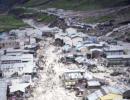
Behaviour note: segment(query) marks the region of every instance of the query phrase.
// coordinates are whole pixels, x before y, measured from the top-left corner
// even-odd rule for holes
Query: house
[[[99,48],[103,48],[105,45],[105,43],[104,42],[100,42],[98,43],[85,43],[84,45],[89,49]]]
[[[64,72],[63,77],[64,84],[66,88],[74,88],[76,84],[78,81],[78,80],[82,80],[84,78],[84,74],[86,72],[83,70],[71,70]]]
[[[107,55],[108,66],[119,65],[117,66],[121,65],[128,66],[130,65],[130,55],[109,55],[108,57]]]
[[[71,37],[73,46],[75,46],[79,43],[83,41],[82,37],[77,36],[72,38]]]
[[[19,100],[17,99],[23,100],[26,98],[24,97],[29,97],[30,95],[30,84],[28,83],[17,83],[19,84],[14,84],[10,86],[9,87],[10,97],[8,97],[12,100],[14,98],[16,99],[14,100]]]
[[[86,62],[86,58],[81,56],[77,57],[76,56],[75,60],[78,64],[82,64]]]
[[[66,63],[64,64],[74,63],[75,62],[74,57],[74,55],[70,53],[68,53],[64,55],[65,56],[61,58],[61,62]]]
[[[0,64],[1,62],[0,66],[0,70],[1,70],[4,77],[9,77],[14,74],[17,73],[19,75],[26,74],[26,73],[30,74],[34,73],[35,69],[35,64],[34,59],[32,54],[21,54],[19,55],[4,55],[0,57]]]
[[[111,94],[108,94],[99,98],[98,100],[123,100],[123,99],[122,95],[115,94],[109,93]]]
[[[19,40],[3,40],[1,41],[0,42],[0,49],[3,48],[20,48],[20,44]]]
[[[83,96],[83,100],[98,100],[100,96],[101,98],[103,96],[103,92],[102,94],[101,90],[98,90],[93,93],[91,93],[91,94],[84,97]]]
[[[66,32],[68,35],[69,36],[73,35],[77,33],[77,30],[74,28],[68,28],[67,27]]]
[[[28,83],[18,83],[20,84],[15,84],[11,86],[9,86],[10,92],[11,93],[13,93],[19,91],[25,93],[27,87],[31,85]]]
[[[102,86],[101,89],[98,90],[94,92],[89,95],[85,96],[83,100],[116,100],[114,99],[119,100],[120,100],[120,99],[123,100],[120,98],[122,98],[123,93],[126,91],[126,88],[122,87],[112,86]],[[119,99],[115,99],[118,98],[119,98]]]
[[[101,56],[102,54],[103,56],[103,50],[102,49],[94,48],[95,49],[90,49],[92,59],[93,58],[97,58]]]
[[[84,45],[83,46],[83,42],[82,44],[81,42],[77,44],[75,48],[76,50],[76,51],[80,52],[84,55],[90,54],[91,56],[91,53],[89,49]]]
[[[35,54],[35,51],[33,50],[29,50],[17,49],[10,48],[6,49],[1,49],[0,52],[1,50],[1,55],[11,55],[9,56],[13,55],[11,56],[15,55],[28,54]],[[3,54],[2,52],[3,50]]]
[[[109,46],[105,48],[104,47],[104,51],[107,56],[112,55],[123,55],[124,53],[124,48],[121,46],[115,45],[117,46],[113,45],[111,45]]]
[[[71,46],[67,44],[68,45],[64,45],[62,49],[64,53],[65,52],[70,52],[72,48],[71,47]]]
[[[1,80],[0,81],[0,100],[7,100],[7,83],[5,81]]]
[[[87,86],[89,89],[93,89],[100,88],[101,85],[99,81],[89,80],[91,81],[87,81]]]

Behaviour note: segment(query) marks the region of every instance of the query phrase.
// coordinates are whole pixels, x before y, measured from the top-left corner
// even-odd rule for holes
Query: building
[[[98,48],[102,48],[106,45],[105,44],[104,42],[101,42],[97,43],[85,43],[84,46],[85,46],[89,49]]]
[[[99,81],[95,81],[91,80],[87,82],[87,86],[89,89],[93,89],[100,88],[101,85]]]
[[[115,94],[109,93],[111,94],[108,94],[99,98],[98,100],[123,100],[123,99],[122,95]]]
[[[25,100],[26,97],[30,97],[30,89],[31,87],[29,83],[18,83],[20,84],[15,84],[11,86],[9,86],[10,95],[9,100]]]
[[[20,42],[17,40],[3,40],[1,41],[0,42],[0,49],[3,48],[20,48]]]
[[[21,83],[17,84],[14,85],[10,86],[9,85],[10,93],[11,94],[15,93],[19,91],[23,93],[27,92],[26,91],[26,88],[30,86],[30,84],[28,83]]]
[[[1,70],[4,77],[9,77],[14,74],[17,73],[19,75],[25,74],[28,73],[30,74],[34,72],[35,67],[35,63],[33,57],[33,55],[31,54],[21,54],[17,55],[4,55],[0,57],[0,64],[1,62],[0,66],[0,70]]]
[[[7,100],[7,83],[1,80],[0,81],[0,100]]]
[[[119,87],[113,86],[102,86],[101,89],[98,90],[92,93],[91,94],[84,97],[84,100],[123,100],[121,99],[123,94],[126,90],[126,88]],[[117,99],[118,98],[120,99]]]
[[[124,53],[124,48],[121,46],[110,46],[106,48],[105,47],[104,51],[107,56],[112,55],[123,55]]]
[[[76,84],[78,81],[79,80],[83,79],[84,77],[85,71],[83,70],[69,70],[71,71],[67,71],[63,74],[64,84],[66,88],[73,88]]]
[[[119,65],[129,66],[130,64],[130,55],[109,55],[111,56],[107,56],[108,66]]]

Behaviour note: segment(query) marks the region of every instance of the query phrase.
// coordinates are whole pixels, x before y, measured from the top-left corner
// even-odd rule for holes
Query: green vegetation
[[[126,5],[128,3],[125,3],[129,0],[31,0],[25,4],[26,6],[33,7],[38,7],[47,8],[51,7],[58,8],[66,9],[79,10],[90,10],[104,8],[116,6]]]
[[[113,19],[113,16],[101,16],[97,17],[89,17],[84,20],[86,23],[98,23],[108,21]]]
[[[50,14],[50,16],[45,14],[40,14],[36,15],[36,18],[35,19],[40,22],[43,22],[48,23],[52,22],[56,20],[56,17],[55,16],[51,16]]]
[[[5,31],[7,31],[11,29],[14,29],[25,26],[27,25],[25,24],[20,20],[11,15],[0,15],[0,32]]]
[[[23,17],[27,18],[26,17],[32,18],[39,22],[49,23],[55,21],[57,17],[52,15],[48,15],[40,12],[36,12],[35,10],[31,9],[17,8],[15,8],[11,10],[10,13],[15,14],[13,15],[17,16],[21,18],[23,15]],[[22,16],[21,16],[21,15],[22,15]]]

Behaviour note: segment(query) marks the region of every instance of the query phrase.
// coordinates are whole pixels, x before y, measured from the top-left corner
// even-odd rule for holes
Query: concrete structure
[[[111,56],[107,56],[108,64],[108,66],[118,65],[122,65],[126,66],[130,65],[130,55],[109,55]]]
[[[0,48],[20,48],[20,44],[18,40],[4,40],[0,41]]]
[[[112,46],[112,45],[104,49],[104,51],[107,56],[112,55],[123,55],[124,54],[124,50],[122,46]]]
[[[31,54],[23,54],[19,55],[4,55],[0,57],[0,64],[1,62],[0,67],[0,69],[2,72],[4,76],[5,77],[9,77],[14,74],[17,73],[19,74],[17,75],[21,75],[25,73],[29,73],[30,74],[34,72],[35,64],[33,60],[34,60],[33,57],[33,55]]]
[[[84,100],[115,100],[115,99],[112,98],[122,98],[123,93],[126,91],[126,88],[119,87],[113,86],[102,86],[104,87],[100,87],[102,88],[92,93],[91,94],[84,97]],[[104,99],[106,98],[111,98],[109,99]],[[116,100],[120,100],[121,99],[116,99]]]
[[[85,71],[83,70],[69,70],[71,71],[66,71],[63,76],[64,82],[65,87],[67,88],[71,88],[75,86],[76,82],[79,82],[77,81],[84,78]]]

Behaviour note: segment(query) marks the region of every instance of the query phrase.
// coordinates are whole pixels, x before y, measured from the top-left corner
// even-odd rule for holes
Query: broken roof
[[[20,91],[24,93],[26,88],[31,84],[28,83],[18,83],[20,84],[15,84],[9,87],[10,88],[10,92],[13,93],[19,91]]]
[[[122,95],[126,89],[121,87],[111,86],[104,86],[99,90],[98,90],[91,94],[87,96],[86,95],[87,100],[96,100],[101,97],[107,94],[113,93],[119,95],[117,94],[121,95],[120,94]]]
[[[1,67],[0,65],[1,70],[5,70],[5,68],[12,68],[7,70],[10,70],[8,71],[4,71],[4,74],[8,76],[8,75],[12,75],[14,72],[18,72],[22,74],[25,73],[32,73],[34,70],[35,64],[33,60],[33,55],[31,54],[24,54],[20,55],[12,56],[7,55],[1,56],[1,60],[2,62]],[[22,70],[19,69],[22,68]]]

